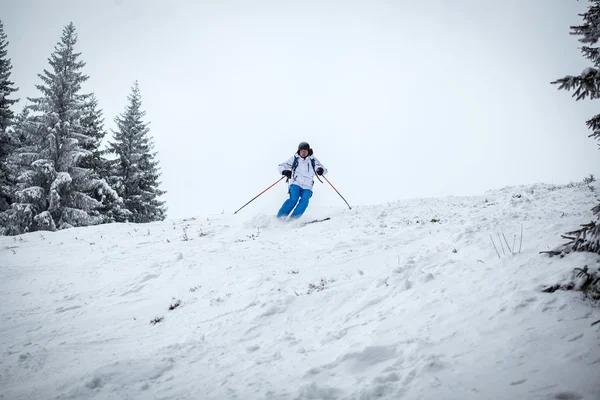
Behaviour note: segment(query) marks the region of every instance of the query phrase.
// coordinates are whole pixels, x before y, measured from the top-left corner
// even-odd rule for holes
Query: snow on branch
[[[584,70],[579,76],[567,76],[550,83],[559,85],[558,90],[567,90],[569,91],[574,90],[572,97],[576,97],[576,100],[580,100],[588,98],[592,99],[596,99],[600,98],[600,75],[598,69],[590,67]]]

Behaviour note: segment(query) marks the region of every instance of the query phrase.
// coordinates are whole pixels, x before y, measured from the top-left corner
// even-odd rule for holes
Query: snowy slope
[[[0,237],[0,399],[456,399],[600,399],[600,325],[590,326],[600,318],[600,308],[593,308],[575,292],[540,293],[541,287],[569,280],[573,267],[599,267],[597,255],[576,253],[562,258],[537,254],[561,243],[559,235],[591,220],[595,194],[582,187],[558,187],[541,184],[489,192],[485,196],[411,200],[349,210],[311,210],[313,216],[332,216],[330,221],[304,226],[276,222],[269,216],[254,216],[250,207],[237,216],[223,215],[142,225],[120,224],[22,235],[18,237]],[[521,253],[504,255],[497,234],[503,234],[518,253],[521,224],[524,232]],[[501,259],[493,248],[489,234],[494,235]],[[167,309],[178,299],[182,304],[173,310]],[[149,324],[155,317],[165,317],[160,323]]]

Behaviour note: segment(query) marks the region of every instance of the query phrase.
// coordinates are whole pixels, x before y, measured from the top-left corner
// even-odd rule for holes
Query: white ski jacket
[[[323,175],[327,174],[327,170],[320,162],[317,158],[311,155],[304,158],[296,154],[283,163],[279,165],[278,169],[280,174],[285,170],[292,170],[295,158],[297,160],[297,164],[292,174],[290,184],[295,184],[304,189],[313,190],[314,181],[314,177],[318,168],[323,168]],[[311,161],[314,160],[314,169]]]

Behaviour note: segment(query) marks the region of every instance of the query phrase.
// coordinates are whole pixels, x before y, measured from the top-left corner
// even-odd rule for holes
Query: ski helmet
[[[310,150],[310,145],[306,142],[301,142],[298,146],[298,151],[303,150],[311,151]]]

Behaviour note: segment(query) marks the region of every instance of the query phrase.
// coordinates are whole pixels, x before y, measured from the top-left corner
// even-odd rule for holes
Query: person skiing
[[[277,218],[285,218],[292,212],[290,218],[296,219],[302,216],[306,209],[313,192],[314,176],[327,174],[327,170],[313,154],[313,151],[308,143],[302,141],[298,146],[297,152],[289,159],[278,166],[279,173],[287,177],[291,182],[289,188],[289,197],[283,204],[277,214]]]

